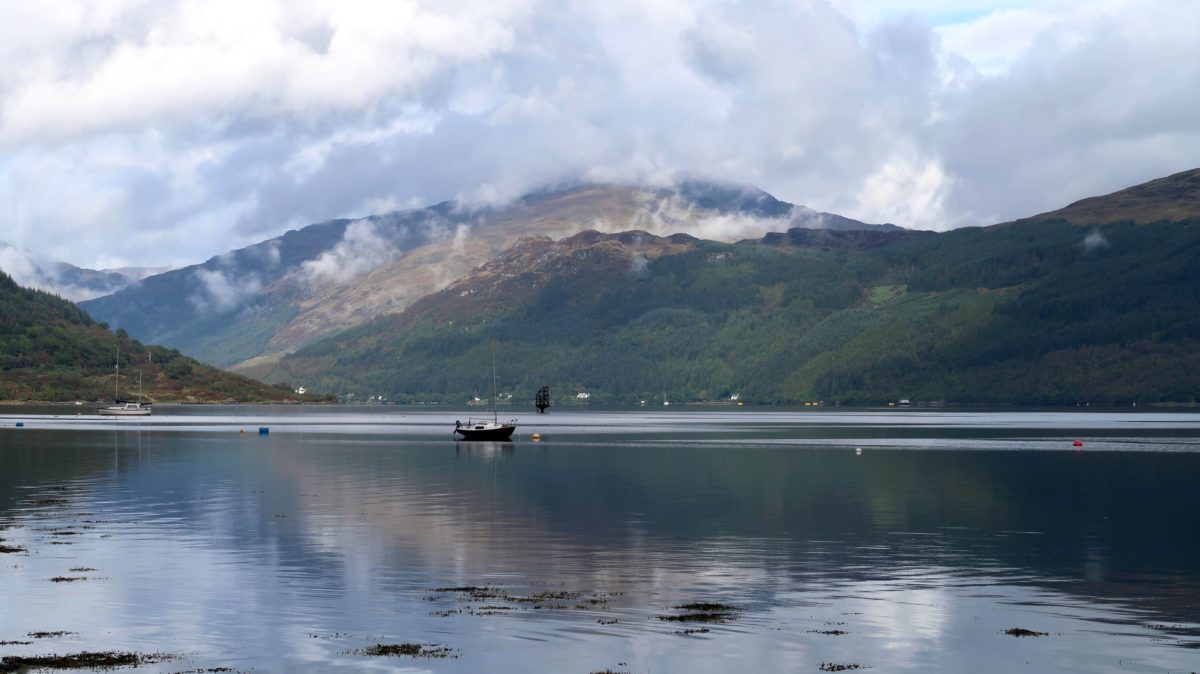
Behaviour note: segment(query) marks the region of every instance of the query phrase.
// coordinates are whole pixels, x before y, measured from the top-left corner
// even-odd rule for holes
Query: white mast
[[[496,370],[495,359],[495,338],[492,338],[491,342],[492,352],[493,376],[493,409],[494,423],[498,423],[498,414],[497,410],[498,398],[498,394]]]

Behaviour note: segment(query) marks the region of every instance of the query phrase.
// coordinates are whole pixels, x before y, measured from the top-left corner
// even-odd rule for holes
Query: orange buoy
[[[1080,447],[1084,446],[1082,441],[1077,439],[1073,442],[1073,446],[1076,447]]]
[[[539,433],[536,433],[532,434],[531,439],[535,441],[540,441],[541,437]]]

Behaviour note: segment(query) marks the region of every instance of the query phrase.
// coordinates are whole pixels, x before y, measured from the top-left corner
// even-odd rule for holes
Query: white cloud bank
[[[0,2],[0,236],[42,256],[90,267],[193,262],[318,220],[368,215],[383,204],[418,205],[457,196],[495,204],[552,181],[581,179],[652,182],[686,174],[757,185],[786,200],[868,221],[941,229],[1024,216],[1200,164],[1200,4],[1189,0],[1012,1],[1000,8],[976,0],[856,1],[609,0],[563,3],[534,0],[84,0],[40,3]],[[218,291],[205,301],[219,303],[221,278],[205,280]]]

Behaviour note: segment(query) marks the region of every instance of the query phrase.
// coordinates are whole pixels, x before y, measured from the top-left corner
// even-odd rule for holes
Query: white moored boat
[[[119,397],[119,350],[115,366],[114,389],[114,404],[102,406],[97,409],[98,414],[106,416],[146,416],[151,414],[151,404],[141,402],[141,373],[139,369],[138,402],[122,401]]]
[[[124,401],[101,407],[97,409],[98,414],[110,416],[145,416],[151,414],[151,408],[150,404]]]

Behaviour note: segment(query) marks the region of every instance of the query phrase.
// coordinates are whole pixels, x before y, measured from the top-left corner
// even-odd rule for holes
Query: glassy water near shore
[[[824,665],[858,665],[878,672],[1200,671],[1200,413],[701,409],[524,413],[513,443],[455,443],[449,431],[467,412],[439,408],[161,407],[148,419],[101,420],[64,408],[0,408],[0,546],[12,551],[0,555],[0,643],[0,657],[115,650],[177,655],[136,670],[170,672],[226,667],[241,671],[628,672],[817,672]],[[447,658],[364,656],[357,649],[400,642],[447,647]],[[1045,635],[1017,637],[1004,633],[1014,627]],[[728,608],[677,608],[700,601]]]

